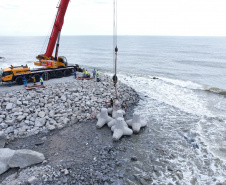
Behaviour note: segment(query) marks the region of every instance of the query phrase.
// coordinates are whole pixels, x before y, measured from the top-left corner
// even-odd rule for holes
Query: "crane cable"
[[[49,38],[50,40],[51,33],[54,23],[56,19],[57,13],[58,15],[58,11],[57,11],[56,15],[55,15],[51,25],[50,26],[47,34],[43,45],[41,49],[40,55],[41,54],[43,53],[44,55],[44,48],[46,48],[48,44]],[[59,8],[60,2],[60,0],[59,0],[57,4],[56,8]]]
[[[114,69],[114,73],[115,73],[113,77],[113,81],[115,89],[116,95],[117,100],[118,98],[117,83],[117,56],[118,49],[117,44],[117,0],[114,0],[113,9],[113,59],[114,65],[113,63]]]

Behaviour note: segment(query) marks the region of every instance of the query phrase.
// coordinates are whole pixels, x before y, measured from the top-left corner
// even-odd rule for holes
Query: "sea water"
[[[130,177],[130,173],[143,174],[150,174],[153,183],[167,183],[192,184],[207,184],[226,183],[226,85],[225,81],[226,77],[226,37],[165,37],[143,36],[117,36],[117,45],[119,49],[117,57],[117,74],[119,80],[134,88],[141,97],[139,104],[135,107],[135,111],[140,112],[142,118],[148,122],[148,126],[142,133],[131,138],[137,140],[124,140],[126,145],[130,146],[129,150],[135,150],[140,163],[129,167],[134,171],[125,173],[129,181],[136,181]],[[113,56],[113,37],[109,36],[62,36],[60,46],[59,55],[66,56],[70,64],[79,64],[81,67],[89,70],[98,69],[102,72],[112,75],[114,67]],[[23,65],[28,64],[32,69],[36,55],[45,53],[46,44],[49,38],[41,37],[0,37],[0,57],[6,58],[1,60],[1,68],[13,65]]]

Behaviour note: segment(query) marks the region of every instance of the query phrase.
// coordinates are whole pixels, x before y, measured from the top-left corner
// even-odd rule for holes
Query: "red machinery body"
[[[45,52],[44,56],[48,57],[48,58],[52,56],[53,51],[57,40],[59,31],[61,31],[64,21],[64,17],[69,3],[69,0],[61,0],[56,17],[53,27],[52,31],[47,48],[46,53]]]

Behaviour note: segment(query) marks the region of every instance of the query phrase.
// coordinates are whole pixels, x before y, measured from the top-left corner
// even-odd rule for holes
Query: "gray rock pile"
[[[74,124],[91,119],[95,118],[97,114],[105,104],[105,102],[109,102],[110,98],[115,96],[115,90],[111,82],[111,78],[107,76],[102,76],[102,82],[96,82],[92,80],[75,80],[71,82],[62,83],[58,84],[54,84],[45,88],[41,88],[28,91],[26,90],[20,90],[12,92],[4,92],[0,94],[0,131],[4,132],[8,140],[16,138],[21,138],[37,134],[40,132],[44,132],[62,128],[67,125]],[[119,99],[125,104],[132,104],[138,97],[135,91],[131,88],[119,82],[118,85]],[[1,144],[1,135],[0,137],[0,146]]]
[[[96,119],[96,116],[110,99],[115,97],[115,89],[111,82],[111,77],[105,76],[101,76],[101,82],[90,81],[86,80],[83,81],[75,80],[71,82],[50,85],[45,88],[28,91],[24,90],[20,90],[13,92],[8,92],[0,93],[0,146],[4,146],[6,140],[12,140],[15,138],[23,138],[31,135],[35,135],[42,132],[47,132],[56,129],[60,129],[68,125],[83,123],[87,120]],[[106,147],[101,144],[95,145],[91,153],[95,157],[85,165],[75,160],[69,161],[59,161],[55,166],[55,162],[45,161],[40,153],[36,153],[35,164],[43,160],[43,164],[29,167],[26,163],[31,157],[32,150],[13,150],[0,147],[0,156],[3,151],[9,153],[8,157],[4,157],[5,170],[12,167],[17,167],[24,168],[6,178],[1,184],[27,184],[74,184],[78,182],[91,182],[85,184],[102,184],[106,181],[114,183],[118,182],[121,177],[117,173],[113,173],[112,169],[121,164],[115,159],[118,152],[124,150],[124,147]],[[118,82],[118,88],[120,103],[130,105],[138,101],[138,96],[134,90],[122,83]],[[93,143],[100,142],[98,135],[93,138],[97,141]],[[109,160],[113,160],[112,164],[108,166]],[[83,158],[84,151],[78,158]],[[74,125],[71,127],[76,127],[81,125]],[[61,132],[62,130],[51,132]],[[23,160],[26,155],[27,160]],[[72,151],[64,151],[69,153]],[[103,166],[106,161],[108,163]],[[58,163],[63,165],[58,165]]]

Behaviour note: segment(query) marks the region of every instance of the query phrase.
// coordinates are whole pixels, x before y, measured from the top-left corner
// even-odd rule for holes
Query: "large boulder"
[[[24,149],[20,150],[17,150],[13,156],[12,156],[8,162],[8,165],[11,167],[17,167],[24,168],[34,164],[41,163],[45,158],[43,154],[35,151]]]
[[[0,131],[0,148],[4,148],[5,144],[5,135],[3,131]]]
[[[8,164],[8,162],[12,157],[15,153],[15,150],[13,150],[6,148],[0,148],[0,175],[9,169],[10,167]]]

